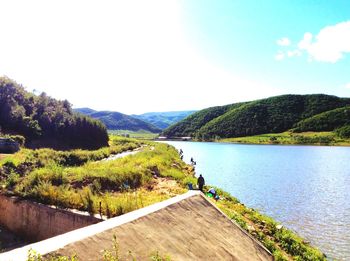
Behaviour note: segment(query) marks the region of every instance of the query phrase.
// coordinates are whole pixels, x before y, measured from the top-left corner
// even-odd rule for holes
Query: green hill
[[[108,135],[105,127],[101,122],[82,115],[79,115],[73,112],[70,104],[67,100],[63,101],[59,101],[52,98],[43,93],[38,96],[28,92],[20,85],[6,77],[0,77],[0,128],[2,134],[18,134],[24,136],[26,140],[26,146],[33,147],[49,147],[63,149],[77,148],[94,149],[104,146],[108,146]]]
[[[193,136],[195,132],[205,125],[207,123],[214,119],[223,114],[232,108],[238,107],[243,104],[242,103],[230,105],[222,106],[218,106],[205,109],[198,111],[179,122],[171,126],[162,132],[167,136],[174,137]]]
[[[195,113],[189,117],[165,130],[163,134],[170,137],[185,136],[190,136],[205,140],[218,137],[223,138],[247,136],[266,133],[277,133],[285,131],[291,128],[300,121],[308,118],[323,112],[350,105],[350,99],[327,95],[319,94],[313,95],[284,95],[243,103],[239,103],[218,107],[209,108]]]
[[[293,131],[297,132],[314,131],[332,131],[336,129],[345,125],[350,125],[350,106],[345,106],[347,107],[343,107],[328,111],[318,114],[306,119],[301,121],[297,123]]]
[[[91,109],[87,108],[79,108],[74,110],[79,112],[101,121],[105,124],[108,130],[120,130],[141,131],[145,131],[155,133],[160,133],[162,130],[156,127],[151,124],[139,119],[132,117],[128,115],[117,112],[107,111],[95,111]]]
[[[170,112],[151,112],[138,115],[131,115],[131,116],[142,120],[152,124],[157,127],[161,129],[165,129],[171,125],[176,123],[180,121],[190,115],[194,113],[196,111],[174,111]]]

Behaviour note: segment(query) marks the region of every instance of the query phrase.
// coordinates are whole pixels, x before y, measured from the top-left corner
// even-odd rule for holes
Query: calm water
[[[203,174],[207,183],[220,187],[229,192],[246,205],[257,209],[281,222],[287,227],[295,231],[321,249],[330,259],[335,258],[339,260],[350,260],[350,147],[296,146],[256,145],[224,144],[220,143],[173,142],[168,143],[184,151],[184,160],[188,162],[192,156],[197,163],[196,174]]]

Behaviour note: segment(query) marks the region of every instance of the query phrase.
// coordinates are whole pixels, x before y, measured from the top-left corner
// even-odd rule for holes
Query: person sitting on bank
[[[198,183],[199,190],[203,192],[203,186],[205,185],[205,181],[201,173],[197,180],[197,185]]]
[[[216,192],[214,188],[210,188],[208,191],[208,193],[210,193],[214,199],[216,196]]]

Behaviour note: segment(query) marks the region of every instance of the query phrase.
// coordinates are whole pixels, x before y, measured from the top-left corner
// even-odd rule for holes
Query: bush
[[[339,137],[344,138],[350,138],[350,125],[345,125],[347,126],[344,126],[335,130],[336,133]]]
[[[21,147],[24,146],[25,142],[25,137],[20,135],[13,135],[9,137],[11,138],[11,139],[18,143]]]

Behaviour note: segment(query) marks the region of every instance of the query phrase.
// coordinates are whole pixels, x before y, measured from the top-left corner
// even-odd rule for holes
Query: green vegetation
[[[0,184],[7,192],[25,198],[63,208],[72,208],[95,213],[100,213],[109,217],[119,215],[154,203],[184,192],[184,187],[187,182],[193,180],[192,168],[182,162],[176,150],[168,145],[159,143],[140,141],[118,137],[111,137],[110,148],[104,148],[94,151],[86,151],[78,150],[65,152],[46,149],[34,150],[23,149],[19,152],[1,159]],[[134,148],[144,146],[140,152],[123,158],[107,161],[97,161],[109,155]],[[158,182],[165,181],[169,179],[176,180],[175,185],[169,186],[167,191],[157,190]]]
[[[172,112],[152,112],[146,113],[139,115],[130,115],[134,117],[150,123],[159,128],[163,130],[171,125],[176,123],[182,120],[195,112],[196,111],[176,111]]]
[[[110,147],[92,151],[75,150],[63,152],[47,149],[35,150],[23,149],[17,153],[0,158],[0,187],[3,188],[3,193],[7,193],[63,208],[73,208],[94,213],[100,213],[108,217],[116,216],[166,199],[186,191],[185,186],[190,182],[195,184],[196,180],[193,175],[193,168],[181,161],[178,153],[173,147],[163,143],[158,143],[112,136],[110,140]],[[326,260],[321,252],[311,246],[292,232],[280,226],[276,222],[252,209],[246,207],[226,192],[216,189],[221,198],[216,204],[232,219],[253,236],[263,243],[273,254],[277,260]],[[111,154],[135,148],[141,148],[138,153],[114,160],[101,160]],[[114,242],[113,250],[104,252],[104,260],[120,260],[118,245]],[[71,257],[54,257],[46,260],[79,260],[75,255]],[[151,256],[151,260],[170,260],[156,252]],[[27,260],[40,260],[33,255]]]
[[[57,256],[43,257],[43,256],[39,254],[35,251],[31,249],[31,250],[28,251],[27,260],[28,261],[78,261],[78,259],[76,255],[70,256],[72,257],[62,256]]]
[[[95,149],[108,145],[108,136],[105,126],[100,122],[85,116],[74,114],[68,101],[58,101],[49,97],[44,93],[38,96],[28,92],[20,85],[13,81],[5,77],[0,77],[0,120],[1,132],[4,134],[17,134],[25,136],[26,146],[35,147],[48,147],[64,149],[74,148]]]
[[[78,261],[79,259],[78,255],[73,255],[69,257],[67,256],[63,256],[52,254],[47,255],[43,257],[43,256],[35,252],[35,251],[31,249],[31,250],[28,251],[27,261]],[[113,238],[112,246],[112,250],[104,250],[102,255],[102,259],[100,260],[107,261],[120,261],[124,260],[120,255],[120,250],[116,235],[114,235]],[[151,253],[150,258],[151,261],[171,261],[171,260],[170,256],[165,255],[165,256],[162,255],[157,251]],[[126,260],[131,260],[135,261],[137,260],[133,255],[132,251],[128,250],[128,257]]]
[[[193,114],[181,121],[176,124],[171,126],[162,132],[165,136],[176,137],[193,136],[196,131],[212,120],[222,115],[228,111],[232,108],[238,107],[243,104],[241,103],[237,104],[223,106],[220,106],[204,109]]]
[[[346,125],[342,127],[335,130],[335,133],[340,137],[346,139],[350,138],[350,125]]]
[[[350,104],[350,99],[333,96],[317,94],[318,95],[283,95],[245,103],[240,103],[218,107],[209,108],[195,113],[182,121],[166,129],[163,134],[170,137],[181,136],[191,136],[200,140],[210,140],[224,138],[242,137],[267,133],[278,133],[287,131],[294,127],[301,121],[321,113],[339,108],[344,107]],[[321,127],[317,131],[324,131]]]
[[[312,261],[319,260],[326,260],[325,256],[317,249],[311,246],[296,234],[276,222],[272,219],[264,215],[253,209],[246,207],[228,193],[216,188],[217,193],[219,194],[222,200],[217,201],[213,201],[221,210],[250,234],[262,243],[274,256],[276,260],[308,260]]]
[[[108,133],[111,134],[126,137],[134,138],[138,139],[153,140],[159,136],[158,134],[145,131],[140,131],[134,132],[136,131],[122,130],[108,130]]]
[[[137,118],[124,114],[118,112],[106,111],[95,111],[91,109],[87,108],[75,109],[78,112],[99,120],[103,122],[106,126],[108,130],[128,130],[137,132],[140,131],[144,131],[154,133],[160,133],[161,129],[147,122]]]
[[[230,138],[218,140],[217,141],[223,142],[227,142],[249,144],[284,144],[307,145],[331,145],[350,146],[350,137],[343,137],[338,134],[334,132],[305,132],[301,133],[287,132],[281,133],[273,133],[257,135],[245,137]],[[339,129],[340,132],[343,129]],[[346,129],[344,126],[344,130]]]
[[[327,111],[316,115],[301,121],[297,123],[293,131],[297,132],[314,131],[332,131],[336,129],[345,125],[350,124],[350,106],[339,108],[333,110]]]

